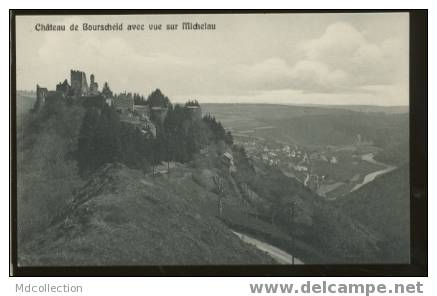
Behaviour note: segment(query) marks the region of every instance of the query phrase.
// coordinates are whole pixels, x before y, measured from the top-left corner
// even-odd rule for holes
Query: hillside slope
[[[83,106],[59,100],[48,105],[38,113],[28,113],[18,135],[18,172],[19,264],[23,266],[50,265],[152,265],[237,264],[266,264],[275,263],[266,254],[242,242],[232,231],[242,232],[283,249],[310,264],[337,263],[380,263],[381,233],[357,219],[349,217],[346,212],[321,198],[297,181],[284,175],[281,171],[250,159],[243,148],[220,141],[211,142],[195,153],[192,160],[177,164],[172,158],[171,173],[167,174],[162,161],[156,161],[156,168],[146,167],[130,148],[119,155],[130,155],[137,166],[131,166],[121,158],[105,159],[88,174],[81,174],[76,158],[83,155],[77,149],[86,112]],[[102,149],[108,148],[104,141],[95,141],[97,149],[85,161],[90,161],[101,156]],[[122,143],[146,154],[144,142],[126,141]],[[114,135],[114,130],[106,127],[105,134]],[[159,152],[161,146],[149,145]],[[173,147],[183,147],[183,141]],[[151,177],[152,172],[159,173]],[[291,210],[295,211],[291,219]]]
[[[44,265],[174,265],[218,264],[268,264],[274,263],[271,258],[251,246],[244,243],[219,220],[210,214],[201,212],[201,207],[193,203],[188,194],[176,194],[151,177],[144,176],[141,172],[130,169],[120,164],[108,164],[101,168],[78,193],[70,207],[56,219],[50,227],[36,239],[24,246],[20,253],[19,264],[27,266]],[[199,187],[197,197],[209,195]]]
[[[394,171],[377,178],[372,182],[366,185],[337,201],[338,205],[342,211],[346,212],[354,219],[361,222],[364,225],[381,234],[384,240],[381,244],[383,253],[382,260],[388,263],[409,263],[409,257],[410,226],[409,197],[409,173],[408,166],[402,166]]]
[[[286,176],[279,170],[248,159],[244,160],[238,152],[234,151],[238,171],[232,175],[240,190],[241,194],[255,210],[259,220],[270,224],[272,229],[266,230],[267,234],[275,244],[303,259],[304,262],[321,264],[358,263],[378,263],[380,251],[378,245],[381,239],[376,232],[366,227],[360,222],[350,218],[347,214],[315,194],[295,180]],[[286,233],[289,238],[294,238],[296,242],[296,249],[290,249],[290,241],[283,238],[279,240],[273,238],[278,231]],[[254,235],[264,227],[255,227]],[[250,225],[244,225],[249,231]]]

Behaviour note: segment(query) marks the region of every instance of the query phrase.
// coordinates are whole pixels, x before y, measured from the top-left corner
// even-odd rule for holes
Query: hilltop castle
[[[45,103],[47,99],[48,100],[62,97],[63,98],[77,98],[86,96],[91,95],[98,95],[98,84],[94,82],[94,76],[95,75],[91,74],[91,83],[89,88],[86,75],[84,72],[80,71],[70,70],[70,85],[66,79],[62,82],[58,83],[54,91],[50,91],[49,92],[47,88],[43,88],[37,85],[36,95],[37,95],[35,108],[38,109],[42,107]]]
[[[57,84],[55,90],[50,91],[46,88],[36,85],[36,102],[33,110],[39,111],[48,101],[59,99],[70,99],[75,101],[79,101],[86,107],[103,107],[105,104],[115,109],[120,115],[120,121],[129,124],[133,124],[145,134],[156,136],[156,129],[155,124],[162,124],[167,116],[168,108],[171,104],[167,97],[162,94],[159,89],[155,90],[149,97],[147,101],[140,102],[136,104],[134,96],[130,93],[126,93],[114,94],[106,81],[104,84],[101,91],[99,91],[99,86],[95,79],[94,73],[90,75],[90,83],[88,84],[87,77],[84,71],[70,70],[70,85],[67,79]],[[197,101],[187,102],[185,107],[192,120],[200,120],[202,116],[201,108]]]

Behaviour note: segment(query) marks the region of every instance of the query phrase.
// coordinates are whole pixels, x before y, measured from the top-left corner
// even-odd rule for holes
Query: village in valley
[[[375,162],[371,162],[361,158],[365,155],[369,155],[377,151],[372,143],[364,141],[360,135],[357,135],[356,143],[346,146],[330,146],[308,147],[295,143],[289,143],[282,141],[276,141],[233,131],[236,142],[244,147],[250,157],[263,163],[269,166],[278,168],[286,175],[297,180],[312,191],[323,197],[330,199],[346,194],[353,190],[356,186],[362,182],[365,176],[373,171],[383,168],[382,164]]]

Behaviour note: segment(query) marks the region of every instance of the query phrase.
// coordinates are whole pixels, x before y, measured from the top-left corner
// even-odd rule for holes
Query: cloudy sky
[[[408,105],[408,38],[408,13],[368,13],[363,14],[276,14],[230,15],[96,16],[17,16],[17,89],[35,89],[36,82],[52,90],[58,82],[69,77],[69,69],[79,69],[89,74],[94,73],[101,86],[106,80],[115,92],[128,91],[146,94],[159,87],[173,101],[183,101],[196,98],[202,102],[239,102],[295,104],[345,104]],[[127,24],[179,24],[183,22],[216,23],[216,31],[166,31],[120,32],[70,32],[67,27],[74,23],[104,24],[117,22]],[[66,32],[37,32],[34,27],[36,23],[47,24],[66,24]]]

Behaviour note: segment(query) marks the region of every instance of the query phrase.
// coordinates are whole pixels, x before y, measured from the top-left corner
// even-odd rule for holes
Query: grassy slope
[[[193,182],[183,176],[169,179],[165,176],[153,178],[119,164],[111,164],[101,168],[80,191],[71,207],[38,239],[27,245],[21,256],[20,264],[25,265],[183,265],[208,264],[263,264],[274,263],[271,259],[256,249],[242,242],[218,219],[203,210],[211,195]],[[182,184],[189,181],[189,186]],[[203,203],[197,199],[205,199]]]
[[[365,263],[378,262],[379,258],[377,245],[380,238],[374,232],[348,216],[328,202],[319,197],[295,180],[287,177],[277,170],[261,164],[255,164],[256,172],[244,167],[244,162],[240,160],[236,163],[240,170],[233,176],[240,187],[244,184],[259,196],[260,200],[250,202],[256,208],[259,215],[259,220],[271,224],[271,219],[273,213],[273,226],[271,225],[269,230],[265,225],[257,229],[251,229],[250,225],[240,216],[238,223],[249,231],[255,232],[264,231],[261,237],[270,238],[272,242],[295,254],[305,262],[312,263]],[[289,206],[291,201],[295,201],[295,224],[290,223],[290,215]],[[292,236],[297,240],[296,249],[292,251],[288,245]],[[285,237],[279,233],[286,233]]]
[[[339,207],[353,218],[377,232],[381,234],[384,239],[382,246],[383,250],[383,261],[390,263],[408,263],[409,257],[409,242],[410,238],[409,233],[410,229],[409,197],[409,173],[408,166],[402,166],[394,171],[377,178],[372,182],[353,192],[341,199],[337,201]]]

